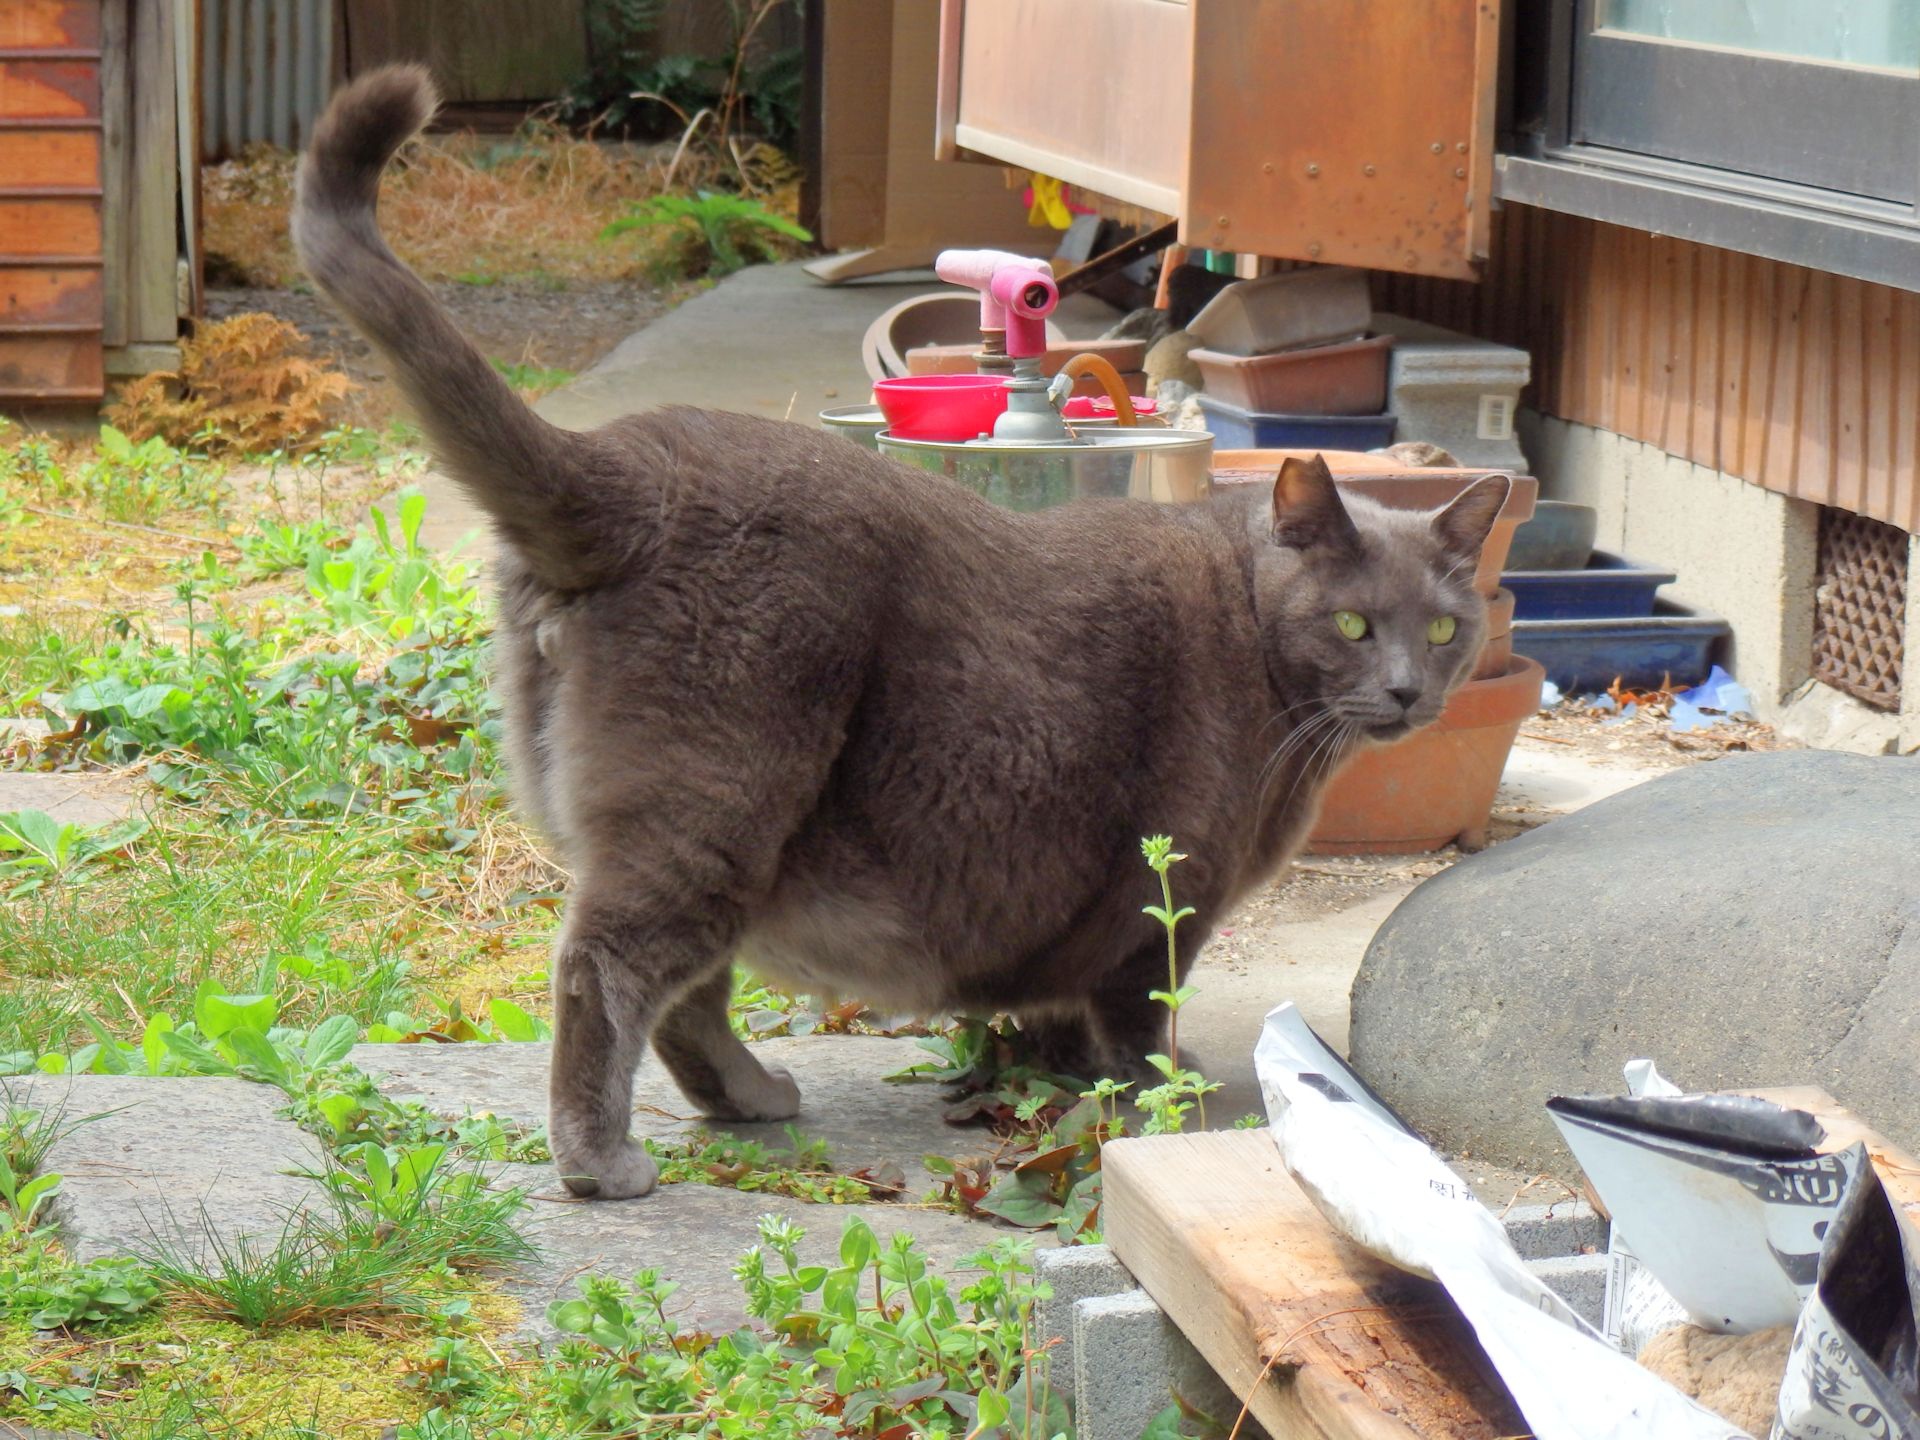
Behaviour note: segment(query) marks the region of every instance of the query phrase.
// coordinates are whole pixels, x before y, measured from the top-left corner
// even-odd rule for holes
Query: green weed
[[[675,248],[666,267],[681,275],[727,276],[757,261],[772,261],[782,257],[781,239],[806,243],[813,239],[809,231],[750,197],[719,191],[703,190],[692,196],[666,193],[629,206],[629,214],[608,224],[602,231],[603,238],[616,238],[636,231],[662,233]]]

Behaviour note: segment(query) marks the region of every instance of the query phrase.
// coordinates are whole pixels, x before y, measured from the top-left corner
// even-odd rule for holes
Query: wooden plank
[[[350,69],[356,76],[387,62],[410,60],[427,63],[447,103],[522,101],[546,102],[561,95],[587,68],[585,5],[544,0],[345,0]],[[668,6],[662,23],[726,24],[724,6]]]
[[[1438,1285],[1389,1268],[1335,1233],[1283,1169],[1269,1133],[1219,1132],[1120,1140],[1103,1151],[1103,1234],[1119,1259],[1163,1308],[1272,1436],[1342,1440],[1408,1440],[1412,1437],[1488,1440],[1525,1433],[1526,1427],[1452,1301]]]
[[[0,397],[40,399],[81,398],[100,395],[105,387],[101,347],[97,334],[50,335],[0,334]]]
[[[1642,382],[1642,413],[1637,436],[1671,452],[1674,448],[1667,439],[1668,413],[1680,351],[1678,335],[1680,318],[1676,312],[1679,300],[1675,292],[1675,242],[1666,237],[1649,236],[1645,249],[1644,314],[1645,355]]]
[[[1588,343],[1584,361],[1589,370],[1583,414],[1576,418],[1603,428],[1619,429],[1617,396],[1620,389],[1617,360],[1622,326],[1618,290],[1621,282],[1625,232],[1613,225],[1597,225],[1587,228],[1591,248],[1584,257],[1570,257],[1569,263],[1579,266],[1570,274],[1581,300],[1572,317],[1575,328],[1587,334]]]
[[[92,60],[39,60],[13,59],[0,61],[0,118],[53,119],[73,120],[99,117],[99,62]]]
[[[98,248],[106,263],[102,343],[112,347],[128,342],[128,233],[131,227],[132,171],[130,139],[133,79],[131,71],[131,6],[135,0],[103,0],[102,114],[104,151],[101,170],[103,201],[100,213],[101,237]]]
[[[101,0],[8,0],[0,6],[0,48],[66,48],[95,49],[101,44]]]
[[[1910,530],[1920,531],[1920,295],[1908,290],[1895,293],[1894,362],[1894,452],[1891,470],[1893,493],[1886,518]]]
[[[1721,360],[1725,318],[1722,262],[1727,253],[1713,247],[1691,246],[1694,264],[1692,291],[1694,297],[1693,366],[1687,412],[1684,417],[1688,453],[1699,463],[1713,469],[1722,469],[1720,418],[1723,406]]]
[[[1805,271],[1806,290],[1799,311],[1798,338],[1792,349],[1797,351],[1799,398],[1791,477],[1784,477],[1783,490],[1829,505],[1836,499],[1835,378],[1832,331],[1835,276],[1821,270]]]
[[[101,202],[98,198],[78,197],[17,198],[0,196],[0,257],[60,257],[99,258],[101,251]]]
[[[46,325],[83,325],[97,329],[102,311],[102,276],[98,267],[0,266],[0,328]]]
[[[98,131],[83,129],[28,129],[7,129],[4,142],[0,144],[0,189],[62,188],[92,190],[99,186],[102,141]]]
[[[127,335],[120,343],[168,343],[178,339],[178,140],[172,7],[179,0],[132,0],[133,95],[130,116],[130,178],[133,189],[127,213]]]
[[[1862,323],[1865,390],[1862,399],[1865,427],[1863,440],[1864,500],[1867,513],[1890,520],[1892,515],[1893,475],[1897,452],[1895,432],[1896,412],[1895,292],[1885,285],[1864,286]]]
[[[1867,514],[1865,456],[1869,378],[1866,362],[1865,282],[1849,277],[1834,277],[1831,306],[1830,379],[1833,419],[1830,440],[1832,485],[1830,502]]]

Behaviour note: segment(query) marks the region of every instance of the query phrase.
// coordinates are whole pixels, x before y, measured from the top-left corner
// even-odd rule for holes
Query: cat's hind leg
[[[588,887],[572,899],[553,963],[555,1034],[550,1071],[549,1143],[563,1183],[576,1195],[615,1199],[647,1194],[658,1179],[656,1163],[629,1134],[634,1074],[656,1020],[678,994],[694,987],[723,961],[741,928],[736,908],[716,902],[677,915],[645,902],[635,886]]]
[[[733,1032],[727,1014],[731,990],[731,967],[723,966],[711,976],[683,992],[661,1018],[653,1039],[653,1048],[685,1097],[705,1116],[715,1119],[750,1122],[788,1119],[799,1112],[799,1089],[783,1068],[764,1066]]]

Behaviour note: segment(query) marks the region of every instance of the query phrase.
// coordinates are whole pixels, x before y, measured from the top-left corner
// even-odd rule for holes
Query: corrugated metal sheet
[[[201,0],[201,154],[207,161],[229,157],[250,143],[263,141],[291,149],[303,143],[330,90],[334,66],[335,0]]]
[[[1376,274],[1378,307],[1528,349],[1535,377],[1527,401],[1546,413],[1622,434],[1782,493],[1846,509],[1914,531],[1920,529],[1920,294],[1530,207],[1509,206],[1496,217],[1492,254],[1482,285]]]

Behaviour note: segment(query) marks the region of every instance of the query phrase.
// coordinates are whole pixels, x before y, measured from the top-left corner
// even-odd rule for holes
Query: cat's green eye
[[[1437,645],[1449,644],[1455,636],[1457,625],[1454,617],[1444,616],[1433,619],[1427,627],[1427,635],[1430,643]]]
[[[1334,613],[1335,623],[1341,634],[1349,640],[1357,641],[1365,638],[1369,629],[1369,622],[1365,617],[1355,612],[1344,610]]]

